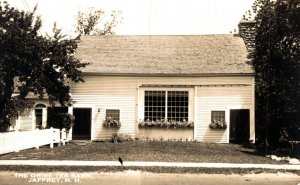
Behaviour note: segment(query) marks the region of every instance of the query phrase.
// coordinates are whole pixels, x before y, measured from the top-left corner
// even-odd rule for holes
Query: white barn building
[[[72,139],[103,140],[111,138],[113,133],[127,134],[133,137],[147,137],[191,139],[204,142],[226,143],[233,142],[255,142],[254,71],[247,57],[247,49],[241,37],[232,35],[196,35],[194,36],[82,36],[76,56],[82,61],[91,63],[83,70],[85,83],[71,84],[71,93],[75,104],[66,111],[75,115],[75,124],[71,131]],[[47,118],[47,101],[42,102],[37,100],[36,107],[30,116],[18,120],[19,129],[34,129],[37,123],[45,125]],[[164,120],[180,122],[184,121],[194,123],[190,127],[185,129],[160,127],[156,128],[138,126],[142,121],[158,121]],[[113,117],[121,122],[121,128],[107,128],[102,125],[106,117]],[[228,124],[226,128],[214,129],[209,126],[213,121],[217,121]]]

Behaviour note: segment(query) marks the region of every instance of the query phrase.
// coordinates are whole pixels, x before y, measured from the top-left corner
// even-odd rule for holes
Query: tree
[[[256,74],[256,101],[257,133],[260,137],[261,141],[269,141],[266,143],[278,147],[279,141],[296,139],[300,140],[300,50],[300,0],[256,0],[254,7],[256,25],[255,48],[251,54],[253,63]],[[283,138],[283,136],[288,136],[288,138]]]
[[[89,11],[83,12],[78,11],[77,20],[76,31],[83,35],[113,35],[114,33],[113,28],[115,28],[117,24],[121,21],[119,15],[120,17],[121,12],[113,11],[110,16],[111,20],[108,21],[103,24],[101,24],[105,16],[105,12],[102,10],[97,10],[93,8],[91,8],[87,10]]]
[[[41,18],[35,15],[36,8],[31,12],[27,12],[16,9],[5,2],[0,2],[0,131],[5,131],[7,128],[18,115],[23,114],[32,107],[32,102],[25,98],[32,93],[42,100],[46,96],[52,106],[59,102],[63,106],[69,105],[73,102],[69,94],[70,90],[67,81],[84,82],[80,68],[86,67],[87,63],[82,63],[74,57],[78,42],[78,38],[72,40],[61,34],[61,31],[54,26],[53,32],[53,36],[38,34],[42,24]]]

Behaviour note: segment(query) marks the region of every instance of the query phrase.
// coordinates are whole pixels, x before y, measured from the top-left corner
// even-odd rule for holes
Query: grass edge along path
[[[20,172],[40,172],[38,173],[47,172],[112,172],[110,173],[129,171],[137,171],[157,173],[170,173],[187,174],[191,173],[192,174],[227,174],[225,175],[234,174],[238,174],[243,175],[248,174],[279,173],[286,173],[284,174],[291,173],[300,176],[300,170],[282,170],[284,169],[278,170],[273,169],[243,168],[193,168],[189,167],[185,168],[181,167],[126,167],[126,169],[120,166],[101,167],[89,166],[90,167],[84,166],[27,166],[4,166],[0,165],[0,174],[2,170],[3,171]]]
[[[240,145],[230,144],[201,143],[187,142],[150,141],[134,141],[132,142],[117,143],[101,142],[93,142],[82,145],[79,145],[75,143],[69,143],[64,146],[56,147],[52,149],[46,147],[42,147],[39,149],[30,149],[14,153],[6,154],[0,156],[0,160],[63,160],[86,161],[118,161],[119,156],[125,161],[138,161],[161,162],[182,162],[205,163],[236,163],[259,164],[286,164],[288,163],[277,162],[266,157],[262,154],[258,153],[254,148],[245,147]]]

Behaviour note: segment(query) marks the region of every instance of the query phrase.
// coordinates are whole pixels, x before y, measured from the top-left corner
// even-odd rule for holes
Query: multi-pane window
[[[219,121],[220,122],[224,122],[225,120],[225,111],[211,111],[211,121],[214,122]]]
[[[46,108],[46,106],[42,104],[37,104],[35,107],[35,112],[34,110],[35,114],[35,122],[36,128],[42,128],[43,122],[44,121],[46,120],[43,120],[43,108]]]
[[[35,114],[36,126],[38,128],[42,126],[42,119],[43,113],[43,109],[36,108],[35,110]]]
[[[144,111],[144,119],[147,120],[152,120],[154,121],[158,119],[158,120],[165,119],[171,121],[169,120],[174,120],[179,121],[188,120],[188,91],[145,91],[145,95],[144,104],[145,104]]]
[[[168,120],[171,120],[182,121],[183,119],[188,120],[188,92],[186,91],[169,91],[167,92],[168,98]]]
[[[106,117],[109,117],[113,119],[114,120],[118,120],[119,122],[120,118],[120,110],[116,109],[107,109],[106,112]]]
[[[166,96],[166,92],[164,91],[145,91],[145,98],[144,105],[145,103],[144,118],[146,120],[155,120],[160,119],[158,120],[165,119],[165,115],[166,108],[165,110]]]

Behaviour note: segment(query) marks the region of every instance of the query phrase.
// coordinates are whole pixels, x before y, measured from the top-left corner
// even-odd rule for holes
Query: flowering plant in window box
[[[184,119],[181,121],[172,120],[158,119],[155,121],[148,119],[139,122],[139,127],[154,127],[171,128],[192,128],[194,127],[194,123],[190,121],[188,121]]]
[[[103,123],[103,126],[107,128],[111,127],[114,128],[120,128],[121,126],[121,122],[118,120],[111,117],[106,117]]]
[[[210,128],[213,129],[226,129],[227,127],[227,123],[223,120],[213,120],[209,125]]]

